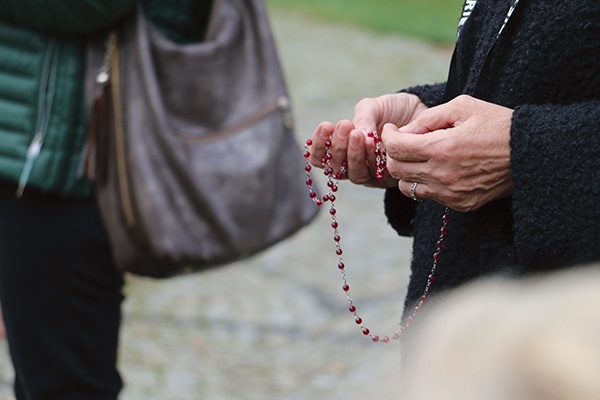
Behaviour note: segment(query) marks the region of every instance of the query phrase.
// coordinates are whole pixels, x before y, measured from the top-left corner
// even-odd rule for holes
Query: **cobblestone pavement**
[[[130,277],[127,288],[120,365],[126,384],[122,400],[279,400],[394,399],[398,389],[395,385],[400,357],[398,343],[376,344],[364,338],[349,314],[338,269],[327,214],[322,212],[314,223],[290,239],[249,260],[204,273],[162,281]],[[445,78],[450,52],[421,42],[393,36],[379,36],[347,26],[331,25],[272,10],[272,19],[295,110],[299,143],[303,143],[320,121],[352,117],[353,104],[362,97],[380,95],[416,83],[441,81]],[[388,334],[397,330],[408,273],[411,241],[397,237],[386,223],[382,211],[382,191],[342,184],[337,203],[349,280],[354,301],[362,312],[365,322],[375,333]],[[10,399],[12,375],[5,343],[0,342],[0,400]]]

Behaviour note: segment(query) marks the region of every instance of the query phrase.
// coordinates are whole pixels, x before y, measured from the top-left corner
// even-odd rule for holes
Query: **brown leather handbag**
[[[263,0],[215,0],[205,41],[181,46],[169,41],[147,21],[139,3],[134,16],[111,34],[106,46],[91,42],[88,53],[88,103],[90,111],[89,173],[95,175],[99,203],[119,269],[146,276],[165,277],[201,270],[248,257],[292,235],[315,217],[317,209],[306,194],[303,153],[294,138],[289,98]]]

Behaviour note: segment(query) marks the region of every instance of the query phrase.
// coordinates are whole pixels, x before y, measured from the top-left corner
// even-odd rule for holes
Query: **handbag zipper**
[[[49,120],[54,91],[54,82],[56,74],[56,59],[55,55],[57,44],[56,37],[51,37],[48,43],[44,60],[40,90],[38,100],[38,115],[35,133],[31,142],[26,152],[25,162],[20,175],[16,195],[17,198],[21,198],[28,183],[35,163],[39,157],[44,142]]]
[[[209,136],[195,137],[186,136],[180,133],[175,133],[180,140],[192,143],[207,142],[218,139],[224,136],[234,134],[241,129],[263,118],[267,115],[274,111],[279,110],[282,114],[284,126],[289,130],[293,130],[293,116],[291,110],[291,104],[288,95],[281,95],[276,99],[266,104],[255,112],[251,114],[234,125],[212,132]]]

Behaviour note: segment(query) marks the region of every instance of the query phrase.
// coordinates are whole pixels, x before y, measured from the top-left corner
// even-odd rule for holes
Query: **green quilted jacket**
[[[13,185],[16,193],[18,185],[64,196],[87,197],[93,195],[93,184],[81,178],[79,168],[87,131],[87,119],[84,97],[84,59],[86,36],[107,30],[135,8],[135,0],[56,0],[45,2],[37,0],[0,0],[0,182]],[[211,0],[144,0],[144,6],[149,19],[174,41],[191,42],[202,38]]]

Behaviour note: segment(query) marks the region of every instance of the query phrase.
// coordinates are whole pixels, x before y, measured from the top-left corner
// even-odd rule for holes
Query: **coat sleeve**
[[[134,8],[135,0],[54,0],[50,1],[32,0],[0,0],[0,18],[4,21],[30,29],[62,34],[69,34],[78,35],[94,33],[111,25]]]
[[[400,91],[417,95],[424,104],[428,107],[433,107],[441,104],[444,94],[446,86],[446,82],[442,83],[439,83],[427,85],[421,85],[408,88]]]
[[[416,203],[402,194],[397,187],[385,189],[384,208],[388,222],[399,235],[406,236],[412,236],[413,229],[412,222],[415,216],[416,208]],[[445,83],[437,83],[439,84],[415,86],[401,91],[402,92],[416,94],[426,106],[431,107],[441,104],[445,88]]]
[[[567,105],[526,105],[515,108],[511,129],[511,167],[514,186],[513,203],[515,243],[520,261],[534,269],[600,260],[600,230],[597,225],[600,220],[600,144],[600,99],[582,103]]]

